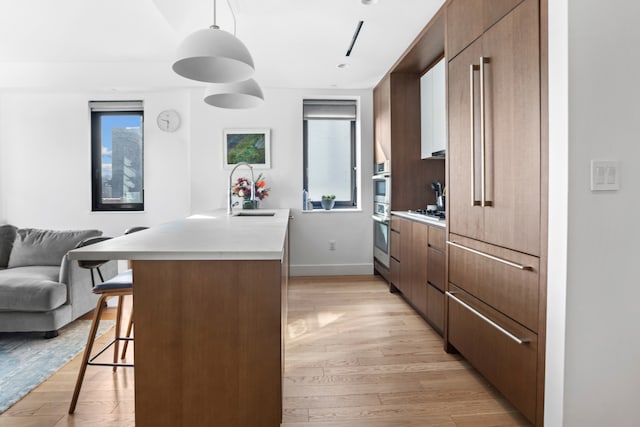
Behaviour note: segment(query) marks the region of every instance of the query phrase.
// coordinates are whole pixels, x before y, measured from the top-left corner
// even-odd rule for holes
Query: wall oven
[[[374,203],[382,203],[390,205],[391,199],[391,178],[389,173],[381,173],[373,176],[373,183]]]
[[[373,215],[374,239],[374,256],[376,260],[385,267],[389,268],[390,259],[389,248],[390,218],[377,215]]]

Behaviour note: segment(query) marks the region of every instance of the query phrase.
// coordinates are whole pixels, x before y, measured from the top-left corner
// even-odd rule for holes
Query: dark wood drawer
[[[444,252],[438,251],[429,246],[427,260],[428,266],[427,270],[428,274],[428,282],[443,292],[445,291],[445,256]]]
[[[396,216],[391,216],[390,227],[391,230],[394,231],[400,232],[400,230],[402,219]]]
[[[394,258],[399,261],[400,259],[400,233],[393,230],[392,230],[390,234],[390,256]]]
[[[508,316],[535,332],[538,328],[539,298],[539,258],[473,240],[450,233],[449,256],[449,282],[461,288],[502,313]],[[518,265],[527,267],[531,269],[519,269]]]
[[[448,294],[448,338],[450,343],[483,375],[501,392],[530,420],[534,423],[536,410],[537,335],[511,320],[454,286],[450,286],[449,292],[463,303],[458,302]],[[527,342],[521,344],[509,337],[507,333]],[[489,322],[494,322],[502,331]]]
[[[429,233],[428,242],[429,246],[441,251],[445,251],[445,229],[437,227],[431,226],[429,228]]]
[[[390,260],[390,279],[391,283],[399,289],[400,287],[399,278],[400,280],[400,264],[396,259],[392,258]]]
[[[431,285],[427,285],[427,317],[434,328],[442,335],[444,328],[444,303],[445,305],[444,293]]]

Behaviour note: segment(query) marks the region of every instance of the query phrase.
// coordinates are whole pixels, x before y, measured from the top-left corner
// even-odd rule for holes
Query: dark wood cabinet
[[[449,178],[448,187],[450,232],[536,256],[540,255],[540,205],[541,201],[540,124],[540,85],[539,16],[537,0],[527,0],[493,26],[449,63]]]
[[[392,277],[397,277],[392,283],[403,295],[407,302],[411,304],[417,312],[442,335],[444,328],[444,278],[445,274],[444,251],[444,228],[433,226],[423,222],[403,218],[393,215],[392,222],[391,247],[396,249],[392,249],[391,265]],[[394,257],[394,253],[399,254]]]
[[[394,72],[386,76],[374,89],[374,159],[376,163],[388,162],[391,173],[391,210],[403,210],[424,208],[428,204],[435,204],[435,197],[432,191],[427,191],[431,182],[445,182],[444,159],[421,160],[420,100],[419,73]],[[418,185],[420,191],[406,191],[408,187]]]
[[[457,350],[522,412],[531,421],[538,425],[543,424],[544,380],[544,348],[546,305],[546,283],[543,278],[546,266],[543,207],[546,203],[543,128],[543,77],[541,49],[541,24],[539,0],[452,0],[447,7],[448,99],[449,140],[448,155],[448,238],[445,348]],[[435,257],[429,262],[438,263]]]
[[[411,241],[410,276],[410,284],[411,290],[410,299],[416,310],[425,317],[427,314],[427,249],[429,227],[425,224],[413,221],[409,221],[411,228]]]
[[[458,288],[451,286],[449,292],[454,297],[449,297],[448,314],[448,340],[474,367],[488,379],[530,420],[536,420],[536,391],[538,336],[499,312]]]
[[[457,235],[450,234],[449,263],[449,282],[463,289],[485,303],[493,307],[534,332],[538,331],[539,305],[539,258],[480,242]]]
[[[448,58],[453,58],[461,51],[479,37],[488,29],[522,1],[523,0],[454,0],[448,4],[446,13],[447,15],[447,46],[446,50]]]

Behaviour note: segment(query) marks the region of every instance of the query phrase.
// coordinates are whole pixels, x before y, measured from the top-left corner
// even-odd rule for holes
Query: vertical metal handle
[[[471,170],[471,206],[476,206],[480,205],[480,201],[476,200],[475,195],[475,187],[476,189],[475,176],[476,172],[475,165],[475,95],[474,72],[481,68],[477,65],[471,63],[469,68],[470,84],[470,148]]]
[[[487,200],[486,195],[486,159],[485,155],[486,145],[485,118],[485,80],[484,76],[485,72],[485,64],[489,63],[489,58],[481,56],[480,59],[480,125],[481,163],[481,201],[480,205],[483,207],[488,206],[492,206],[492,202]]]

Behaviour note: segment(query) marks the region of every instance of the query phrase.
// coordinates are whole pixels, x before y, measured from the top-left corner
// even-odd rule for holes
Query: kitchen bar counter
[[[289,218],[289,209],[261,210],[254,211],[274,213],[274,216],[228,216],[225,209],[219,209],[205,214],[201,214],[170,222],[142,231],[70,251],[69,255],[70,259],[98,260],[103,259],[138,260],[211,260],[234,259],[238,260],[257,259],[280,259]],[[247,213],[247,211],[237,210],[238,213]]]
[[[426,223],[430,225],[446,228],[446,219],[439,219],[425,215],[416,213],[411,211],[391,211],[391,214],[404,218],[417,221]]]
[[[214,426],[236,427],[279,426],[282,419],[282,383],[288,271],[288,229],[289,209],[278,209],[273,216],[249,217],[228,217],[224,210],[193,216],[75,250],[69,254],[72,259],[132,259],[135,320],[135,423],[137,427]]]

